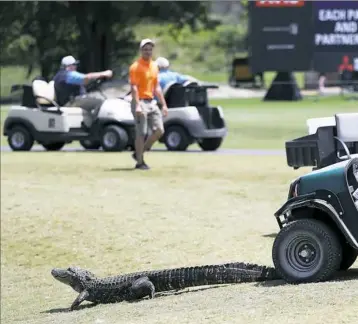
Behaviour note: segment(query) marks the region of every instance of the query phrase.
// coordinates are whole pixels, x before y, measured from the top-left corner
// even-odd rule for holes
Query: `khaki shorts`
[[[132,99],[131,108],[133,116],[136,122],[136,135],[142,136],[146,136],[148,132],[148,126],[153,133],[160,128],[164,133],[163,119],[162,121],[162,114],[155,100],[140,100],[140,105],[142,109],[143,114],[139,118],[136,114],[135,110],[136,108],[135,103]]]

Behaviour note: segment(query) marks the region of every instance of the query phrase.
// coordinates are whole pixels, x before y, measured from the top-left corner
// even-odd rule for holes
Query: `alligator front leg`
[[[149,296],[149,298],[154,298],[155,291],[155,287],[154,284],[150,281],[148,277],[141,277],[134,281],[129,289],[130,295],[130,299],[140,299]]]
[[[81,292],[74,301],[71,306],[70,309],[72,311],[78,307],[89,295],[88,291],[86,290],[85,290]]]

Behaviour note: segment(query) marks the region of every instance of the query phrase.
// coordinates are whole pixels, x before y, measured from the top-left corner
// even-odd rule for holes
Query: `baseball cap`
[[[157,64],[159,68],[168,68],[170,64],[168,60],[166,58],[162,57],[158,57],[156,60],[156,64]]]
[[[61,65],[65,66],[74,65],[78,64],[80,62],[77,60],[72,56],[66,56],[64,57],[63,57],[61,61]]]
[[[154,41],[150,40],[152,39],[147,38],[146,39],[142,39],[140,43],[140,48],[141,48],[147,44],[152,44],[154,47],[155,45]]]

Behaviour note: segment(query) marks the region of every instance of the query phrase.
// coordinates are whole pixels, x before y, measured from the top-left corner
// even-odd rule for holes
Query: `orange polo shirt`
[[[156,64],[151,60],[147,61],[142,58],[140,58],[132,64],[129,69],[129,75],[130,83],[138,87],[138,91],[139,99],[154,99],[154,90],[158,83],[158,68]]]

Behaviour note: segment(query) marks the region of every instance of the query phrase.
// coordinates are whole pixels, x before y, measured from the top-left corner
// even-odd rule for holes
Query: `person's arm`
[[[164,116],[166,116],[168,111],[167,105],[163,94],[162,89],[157,79],[155,89],[155,94],[159,99],[162,106],[162,112]]]
[[[89,81],[98,79],[99,78],[109,78],[113,76],[113,72],[111,70],[107,70],[105,71],[97,72],[93,72],[86,74],[85,75],[85,83],[86,85]]]
[[[107,70],[107,71],[88,73],[89,74],[84,74],[77,71],[69,71],[66,76],[66,83],[78,85],[87,85],[90,80],[94,80],[103,77],[111,77],[113,74],[111,70]]]
[[[183,83],[187,81],[198,82],[198,80],[188,75],[183,75],[179,73],[177,73],[176,72],[177,82],[182,84]]]
[[[162,89],[159,83],[158,82],[155,88],[155,95],[159,98],[160,102],[163,106],[166,106],[166,102],[163,94]]]
[[[139,106],[139,99],[138,86],[139,82],[138,81],[138,77],[137,72],[134,66],[131,66],[129,70],[129,81],[131,90],[132,100],[134,100],[137,109]]]

